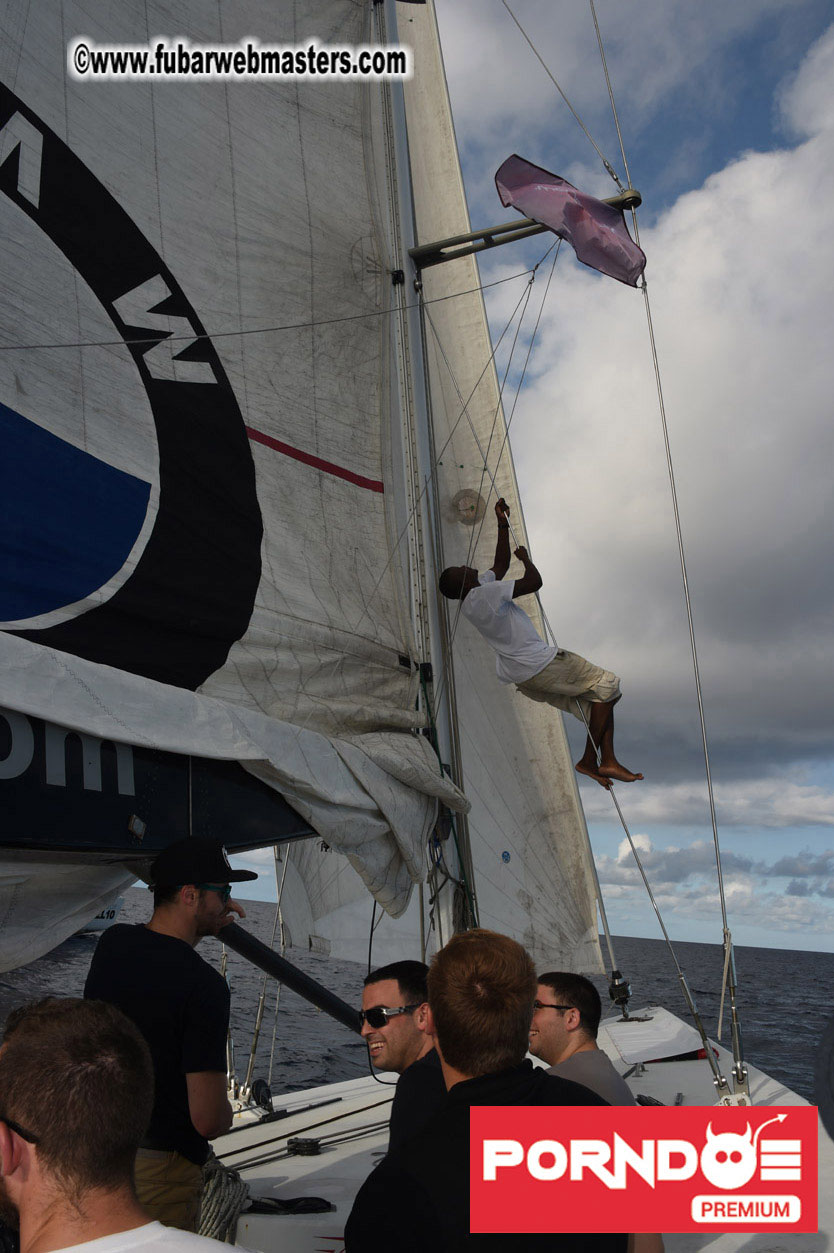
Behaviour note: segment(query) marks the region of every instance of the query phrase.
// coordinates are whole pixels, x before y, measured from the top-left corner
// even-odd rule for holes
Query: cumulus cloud
[[[831,95],[830,84],[834,76],[834,28],[830,28],[815,44],[798,73],[786,83],[780,95],[780,102],[784,119],[796,135],[803,137],[811,137],[816,133],[831,127],[834,116],[834,102]]]
[[[834,852],[816,856],[809,851],[769,863],[726,850],[722,854],[722,870],[726,903],[734,926],[745,923],[759,926],[764,916],[775,930],[825,934],[834,933],[834,913],[825,902],[834,896],[834,879],[831,875]],[[641,832],[632,838],[662,914],[683,918],[713,920],[721,914],[712,841],[698,840],[685,847],[656,848],[649,836]],[[626,838],[619,844],[616,857],[597,856],[596,863],[604,900],[619,912],[645,898],[644,883]],[[790,877],[781,891],[771,881]]]
[[[831,792],[825,787],[797,782],[786,777],[735,780],[727,785],[716,784],[714,791],[719,827],[781,828],[788,827],[829,827],[834,825],[834,808]],[[619,791],[619,798],[630,823],[662,823],[687,826],[709,822],[708,799],[705,780],[692,783],[677,783],[655,786],[648,784]],[[601,788],[598,792],[585,792],[584,807],[589,820],[605,821],[615,817],[610,798]]]
[[[679,884],[695,878],[714,878],[716,865],[713,843],[699,840],[686,847],[655,848],[647,834],[637,834],[633,838],[638,855],[652,885],[662,890],[672,884]],[[602,883],[638,883],[642,881],[630,846],[625,838],[619,846],[616,859],[603,856],[596,859],[598,871]],[[754,866],[753,859],[730,851],[722,854],[722,865],[725,876],[750,873]]]
[[[834,875],[834,851],[829,850],[821,854],[815,854],[807,849],[798,854],[781,858],[768,870],[771,875],[784,877],[791,876],[800,877],[806,879],[816,877]]]

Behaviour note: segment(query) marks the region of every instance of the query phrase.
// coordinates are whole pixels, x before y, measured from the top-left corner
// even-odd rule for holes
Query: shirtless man
[[[514,554],[525,568],[521,580],[503,580],[510,563],[508,507],[502,497],[495,506],[499,530],[492,569],[479,576],[478,570],[466,566],[450,567],[441,572],[439,589],[446,598],[461,601],[461,612],[472,622],[496,652],[496,673],[502,683],[514,683],[526,697],[548,703],[580,719],[588,731],[585,750],[575,769],[608,789],[612,781],[631,782],[643,779],[643,774],[630,771],[616,759],[613,742],[614,728],[613,707],[621,695],[617,676],[570,652],[544,643],[528,615],[514,601],[521,596],[539,591],[543,580],[524,547],[518,547]]]

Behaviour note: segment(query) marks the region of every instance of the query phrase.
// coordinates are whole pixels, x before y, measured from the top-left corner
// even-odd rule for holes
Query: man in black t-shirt
[[[401,960],[375,970],[365,978],[362,999],[362,1035],[368,1045],[370,1060],[375,1068],[399,1073],[391,1111],[389,1129],[389,1151],[418,1132],[445,1101],[446,1089],[437,1053],[431,1036],[426,1033],[427,990],[426,981],[429,966],[416,960]]]
[[[113,1003],[134,1021],[149,1045],[154,1066],[155,1098],[149,1129],[136,1158],[136,1188],[142,1207],[161,1223],[196,1231],[203,1165],[208,1155],[208,1141],[224,1133],[231,1124],[232,1112],[226,1089],[226,1040],[229,1018],[229,991],[224,979],[193,950],[202,936],[215,935],[234,915],[246,916],[238,903],[230,899],[231,883],[257,878],[253,872],[231,870],[223,845],[213,840],[188,838],[166,848],[151,867],[155,909],[147,925],[116,925],[105,932],[99,941],[85,986],[85,998]]]

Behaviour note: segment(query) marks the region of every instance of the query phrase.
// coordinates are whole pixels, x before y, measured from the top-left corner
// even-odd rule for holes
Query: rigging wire
[[[468,401],[462,411],[462,416],[466,416],[469,427],[478,448],[482,461],[481,475],[477,493],[479,498],[485,477],[489,475],[493,489],[497,491],[495,484],[495,477],[489,469],[489,453],[499,416],[502,411],[503,392],[506,385],[525,315],[528,307],[535,275],[534,273],[529,280],[522,309],[508,357],[504,374],[498,390],[498,396],[486,450],[482,446],[468,412]],[[426,317],[461,404],[463,399],[446,353],[430,314],[426,312]],[[478,526],[477,531],[473,528],[468,545],[465,564],[468,565],[473,554],[477,547],[486,516],[486,511]],[[459,622],[462,602],[458,601],[448,643],[452,647]],[[436,699],[439,704],[446,679],[445,673],[438,688]],[[503,445],[496,459],[496,466],[500,461],[501,453]],[[506,444],[506,430],[504,441]]]
[[[368,614],[368,607],[386,575],[405,537],[420,504],[432,480],[435,470],[433,465],[428,479],[420,488],[415,501],[395,541],[386,563],[377,581],[366,599],[366,604],[361,615],[350,630],[357,631]],[[525,287],[525,291],[519,299],[501,335],[494,345],[490,354],[471,390],[468,399],[464,402],[460,393],[462,409],[444,443],[435,458],[435,465],[439,462],[453,438],[458,426],[466,415],[466,411],[482,380],[493,362],[503,340],[508,331],[527,292]],[[525,271],[513,277],[524,277],[532,271]],[[483,290],[477,288],[471,291]]]
[[[630,172],[612,86],[607,66],[602,36],[595,9],[594,0],[589,0],[590,8],[594,24],[602,65],[621,153],[628,187],[631,187]]]
[[[542,315],[562,243],[561,238],[557,244],[551,246],[534,269],[528,288],[530,293],[535,272],[555,247],[553,260],[534,327],[531,336],[523,367],[515,393],[509,419],[506,423],[504,435],[496,462],[499,463],[505,447],[509,447],[509,430],[514,418],[520,393],[538,331]],[[500,498],[494,475],[489,469],[487,458],[467,410],[465,410],[469,427],[483,460],[484,470],[489,477],[496,498]],[[430,314],[426,315],[457,394],[462,402],[462,396],[450,362],[441,342]],[[479,525],[478,531],[471,537],[467,555],[467,561],[476,548],[486,517],[486,512]],[[453,626],[450,633],[449,644],[450,649],[453,644],[460,616],[460,602],[458,602]],[[493,431],[500,409],[500,399],[493,422]],[[511,526],[512,537],[517,542],[517,538]],[[440,699],[441,686],[436,699]],[[485,474],[482,470],[482,482]],[[440,684],[445,681],[445,674]]]
[[[196,343],[202,340],[212,341],[217,339],[249,336],[319,328],[326,326],[388,316],[419,307],[420,300],[410,304],[339,317],[247,329],[210,332],[196,332],[180,335],[159,335],[126,339],[24,344],[20,343],[0,344],[0,352],[12,352],[111,347],[155,347],[161,343],[168,344],[176,342]],[[487,290],[530,274],[530,269],[465,290],[437,297],[423,303],[438,304]]]
[[[651,306],[648,287],[644,276],[642,287],[651,354],[652,367],[654,367],[655,381],[666,460],[675,525],[675,530],[686,609],[686,617],[695,683],[695,688],[704,754],[704,764],[715,855],[715,864],[724,933],[724,949],[725,955],[723,988],[721,992],[721,1005],[724,1005],[724,988],[729,989],[730,998],[731,1034],[733,1038],[733,1070],[736,1091],[748,1091],[748,1074],[745,1067],[736,997],[735,962],[733,952],[733,937],[730,932],[724,887],[724,876],[721,867],[721,853],[713,787],[713,774],[710,767],[709,741],[706,735],[706,719],[704,711],[704,698],[698,661],[698,649],[695,642],[695,627],[692,609],[684,546],[684,532],[681,525],[674,466],[672,459],[664,396],[660,374],[660,365],[651,317]],[[589,0],[598,45],[616,129],[627,179],[631,180],[615,99],[605,55],[605,47],[593,0]],[[640,245],[640,231],[637,221],[636,207],[631,207],[631,220],[634,224],[635,242]],[[627,830],[614,793],[614,788],[609,788],[623,826]],[[629,842],[636,857],[636,852],[629,836]],[[708,1048],[708,1055],[711,1062],[711,1052]],[[677,960],[672,951],[676,967]],[[636,864],[640,866],[639,857]]]
[[[593,138],[585,124],[523,27],[507,1],[502,0],[504,6],[530,48],[589,141],[599,157],[604,167],[621,191],[625,190],[616,172]]]
[[[669,935],[638,851],[616,796],[613,782],[610,782],[608,789],[651,904],[654,910],[678,977],[684,997],[703,1043],[705,1057],[712,1071],[716,1088],[720,1094],[727,1092],[727,1083],[718,1065],[709,1041],[694,998],[678,960],[672,941]],[[585,712],[580,702],[576,699],[575,703],[585,726],[588,737],[595,750],[598,762],[602,759],[599,747],[593,739]],[[609,950],[613,958],[609,936]]]

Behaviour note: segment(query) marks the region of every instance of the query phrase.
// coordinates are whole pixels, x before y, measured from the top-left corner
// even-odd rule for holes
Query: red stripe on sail
[[[312,467],[341,478],[364,489],[380,493],[384,493],[384,483],[362,476],[317,456],[303,451],[247,426],[246,430],[250,439],[278,451],[283,454]]]

